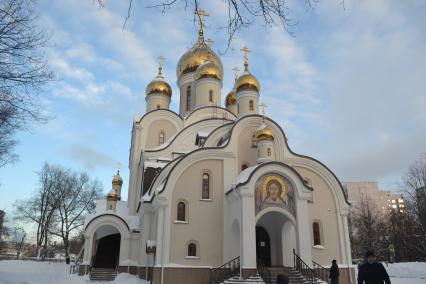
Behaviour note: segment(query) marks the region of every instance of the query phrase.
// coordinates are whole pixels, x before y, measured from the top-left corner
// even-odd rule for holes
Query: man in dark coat
[[[391,284],[389,277],[384,266],[380,263],[376,262],[375,255],[373,251],[367,251],[366,256],[366,262],[360,266],[358,274],[358,284],[372,284],[383,284],[384,281],[387,284]]]
[[[332,264],[329,273],[329,277],[331,280],[331,284],[338,284],[339,282],[339,269],[336,260],[332,260]]]

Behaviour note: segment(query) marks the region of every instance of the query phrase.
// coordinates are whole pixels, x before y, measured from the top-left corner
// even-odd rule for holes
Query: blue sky
[[[296,1],[290,1],[290,15],[298,24],[290,28],[295,36],[290,36],[281,26],[265,27],[259,22],[236,35],[230,50],[222,56],[225,73],[222,100],[233,85],[233,67],[242,65],[241,47],[247,45],[250,49],[250,70],[261,82],[261,98],[268,105],[267,114],[282,125],[294,152],[312,156],[322,161],[332,169],[342,181],[379,181],[382,189],[395,189],[401,182],[401,176],[413,160],[426,151],[426,79],[426,35],[422,29],[426,24],[425,1],[345,1],[345,9],[336,1],[319,1],[312,10],[308,11]],[[156,58],[160,55],[165,56],[165,78],[173,87],[172,110],[178,111],[178,94],[175,70],[178,59],[196,40],[197,28],[194,24],[191,9],[185,10],[182,3],[163,14],[159,10],[145,8],[156,1],[134,1],[131,16],[123,32],[122,27],[127,11],[126,1],[106,1],[106,8],[100,8],[95,0],[71,0],[55,1],[39,0],[37,7],[41,24],[51,35],[51,45],[45,53],[58,80],[49,85],[40,97],[43,108],[53,119],[44,125],[29,125],[31,132],[19,132],[16,152],[20,157],[19,161],[0,169],[1,193],[0,208],[10,211],[15,200],[28,197],[37,186],[37,172],[46,161],[89,173],[103,183],[105,191],[110,190],[110,182],[118,161],[123,165],[121,171],[124,178],[124,198],[127,198],[128,165],[132,120],[145,112],[145,86],[155,77],[157,70]],[[213,47],[217,52],[226,50],[226,31],[218,29],[226,22],[226,7],[222,0],[200,2],[211,15],[207,19],[205,33],[214,40]]]

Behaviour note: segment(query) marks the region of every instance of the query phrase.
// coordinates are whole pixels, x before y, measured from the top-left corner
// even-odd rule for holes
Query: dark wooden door
[[[267,232],[263,227],[259,226],[257,227],[256,228],[256,248],[257,262],[261,261],[265,266],[271,266],[271,257],[270,240],[269,236]]]

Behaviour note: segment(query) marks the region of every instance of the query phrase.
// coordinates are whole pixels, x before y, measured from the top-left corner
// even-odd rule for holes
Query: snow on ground
[[[4,260],[0,262],[0,284],[55,284],[59,283],[64,284],[76,284],[97,283],[120,284],[147,284],[148,282],[126,273],[120,273],[117,277],[115,281],[109,282],[90,282],[88,276],[69,275],[69,266],[64,263],[54,263],[30,261]]]

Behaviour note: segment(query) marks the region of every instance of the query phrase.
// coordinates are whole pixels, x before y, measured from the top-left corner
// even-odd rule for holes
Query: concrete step
[[[115,280],[116,276],[116,269],[114,268],[92,268],[89,277],[91,281],[111,281]]]

